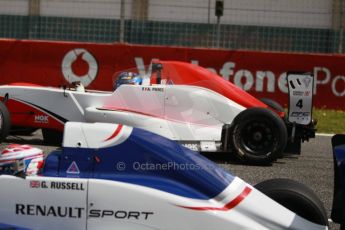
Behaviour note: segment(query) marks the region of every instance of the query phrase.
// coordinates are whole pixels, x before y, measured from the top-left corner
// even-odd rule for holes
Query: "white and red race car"
[[[196,152],[190,150],[167,138],[140,129],[118,124],[68,122],[66,125],[62,148],[51,153],[47,156],[38,176],[23,176],[3,174],[0,170],[0,229],[71,229],[75,230],[84,229],[157,230],[189,230],[193,229],[204,230],[253,229],[258,230],[265,229],[326,230],[328,223],[326,212],[321,202],[311,190],[302,184],[286,179],[273,179],[259,183],[254,187],[226,171]]]
[[[288,119],[280,106],[271,101],[262,102],[238,87],[206,69],[187,63],[172,61],[158,61],[151,64],[151,70],[147,72],[140,70],[142,81],[142,85],[122,85],[112,92],[105,92],[86,90],[82,87],[72,88],[53,88],[24,83],[15,83],[8,85],[0,86],[1,110],[1,137],[6,136],[9,125],[9,117],[13,126],[42,128],[44,139],[49,142],[59,140],[56,131],[62,132],[66,121],[119,123],[144,129],[176,141],[194,150],[202,152],[233,152],[242,160],[250,163],[267,164],[277,159],[285,150],[300,153],[301,142],[315,136],[315,131],[311,116],[312,76],[304,74],[293,74],[289,84],[291,97],[293,101],[290,105]]]

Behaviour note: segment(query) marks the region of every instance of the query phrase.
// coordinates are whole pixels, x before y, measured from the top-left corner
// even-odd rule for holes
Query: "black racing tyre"
[[[305,185],[290,179],[286,179],[281,178],[277,179],[272,179],[258,183],[255,187],[257,189],[269,197],[290,210],[294,212],[305,219],[317,224],[324,225],[328,225],[328,220],[326,211],[323,204],[314,192],[309,188]]]
[[[10,118],[10,114],[6,106],[3,102],[0,101],[0,142],[2,142],[8,136],[10,129],[11,125]]]
[[[254,164],[269,164],[276,160],[284,151],[288,138],[287,129],[282,119],[274,112],[268,109],[256,107],[247,109],[238,114],[234,120],[231,127],[230,143],[232,144],[233,150],[237,157],[245,163]]]
[[[284,107],[283,109],[282,105],[275,101],[269,98],[261,98],[260,101],[264,103],[269,106],[269,107],[274,109],[279,112],[284,112]]]
[[[61,146],[63,138],[63,133],[60,131],[55,130],[51,129],[42,129],[42,132],[44,143],[48,145]]]

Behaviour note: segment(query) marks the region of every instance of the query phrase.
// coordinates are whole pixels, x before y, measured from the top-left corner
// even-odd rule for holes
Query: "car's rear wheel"
[[[269,98],[262,98],[259,100],[275,110],[279,112],[284,112],[284,107],[283,109],[282,105],[275,101]]]
[[[55,130],[51,129],[42,129],[42,132],[44,143],[48,145],[61,146],[63,138],[63,133],[60,131]]]
[[[315,193],[309,188],[305,185],[293,180],[287,179],[271,179],[259,183],[254,187],[269,197],[290,210],[294,212],[305,219],[317,224],[324,225],[328,225],[328,220],[327,216],[326,211],[322,203]]]
[[[10,119],[10,115],[8,110],[4,103],[0,101],[0,142],[1,142],[8,136],[11,124]]]
[[[287,141],[287,129],[282,119],[275,113],[269,109],[261,108],[250,108],[241,112],[234,120],[231,129],[230,142],[237,157],[244,162],[254,164],[268,164],[276,160],[282,153],[285,148]]]

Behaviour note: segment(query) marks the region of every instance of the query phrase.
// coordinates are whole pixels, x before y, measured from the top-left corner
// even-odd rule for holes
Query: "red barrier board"
[[[286,106],[287,98],[286,71],[300,71],[313,72],[315,79],[314,93],[315,93],[314,103],[316,107],[322,107],[345,110],[345,55],[307,54],[229,50],[174,47],[152,46],[121,44],[108,44],[65,42],[19,40],[2,39],[0,43],[0,84],[5,84],[13,82],[27,82],[50,86],[58,86],[65,85],[76,80],[82,81],[87,88],[101,90],[112,90],[112,77],[114,72],[133,67],[144,68],[144,65],[148,65],[153,58],[164,60],[177,60],[189,62],[208,68],[216,73],[248,91],[258,98],[267,97],[274,99]]]

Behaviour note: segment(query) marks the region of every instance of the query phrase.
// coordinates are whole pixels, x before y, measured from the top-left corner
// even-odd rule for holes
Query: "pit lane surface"
[[[333,164],[331,144],[331,136],[317,136],[317,137],[302,145],[302,154],[299,156],[285,156],[284,158],[280,159],[271,166],[255,166],[241,165],[233,157],[223,154],[204,154],[210,159],[216,162],[221,166],[235,175],[254,185],[259,182],[267,179],[276,178],[288,178],[296,180],[309,186],[318,196],[324,204],[329,216],[331,210],[333,190]],[[7,138],[7,143],[1,144],[2,149],[8,143],[15,143],[30,144],[43,149],[46,154],[57,148],[53,146],[46,146],[42,144],[42,139],[41,132],[37,131],[32,136],[11,136]],[[330,229],[333,230],[340,229],[338,224],[330,223]]]

